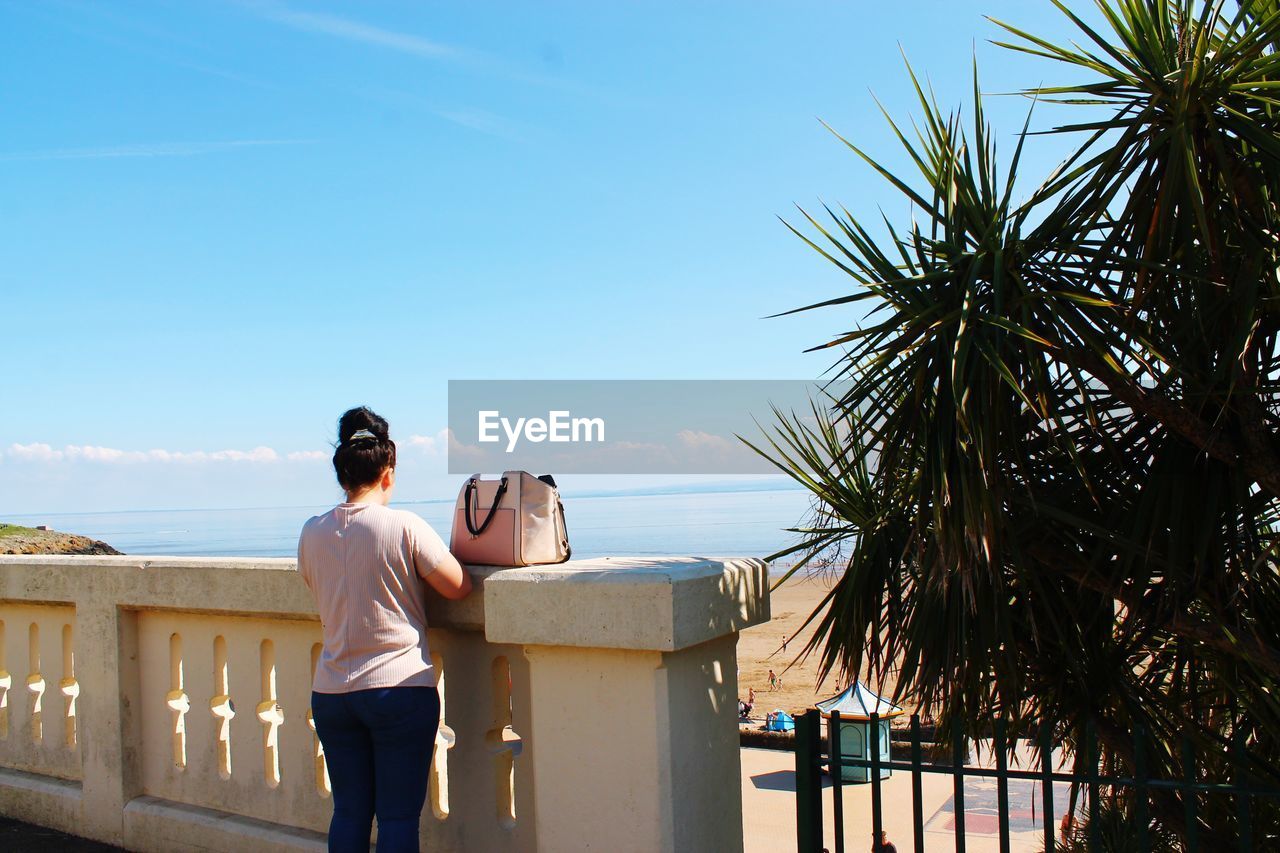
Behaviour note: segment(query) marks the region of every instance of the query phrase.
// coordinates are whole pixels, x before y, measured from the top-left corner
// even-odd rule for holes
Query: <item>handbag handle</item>
[[[465,491],[464,504],[464,520],[469,533],[473,536],[480,536],[490,524],[495,516],[501,500],[505,493],[508,483],[507,477],[503,476],[495,494],[493,502],[484,521],[478,524],[473,519],[473,514],[478,515],[478,507],[474,506],[473,494],[478,494],[477,480],[473,477],[469,480]]]
[[[559,510],[559,515],[561,531],[561,536],[565,549],[565,556],[564,561],[568,561],[572,555],[572,548],[569,542],[567,531],[567,523],[562,503],[557,494],[557,506]]]

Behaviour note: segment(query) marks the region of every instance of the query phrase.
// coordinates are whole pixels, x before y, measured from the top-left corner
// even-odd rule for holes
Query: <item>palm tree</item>
[[[1023,200],[1014,192],[1022,148],[1034,138],[1025,125],[1007,167],[1001,169],[975,77],[973,116],[944,113],[913,73],[922,115],[911,133],[889,119],[918,174],[899,178],[848,140],[842,140],[912,204],[915,222],[868,224],[845,209],[830,207],[789,228],[854,280],[851,294],[795,310],[863,303],[867,310],[858,327],[822,345],[842,353],[828,375],[840,388],[803,416],[783,412],[759,450],[815,494],[815,509],[790,554],[797,568],[835,558],[842,569],[807,650],[820,652],[823,671],[897,673],[899,693],[940,714],[945,727],[973,734],[996,715],[1025,735],[1047,724],[1069,748],[1096,731],[1105,763],[1133,768],[1136,732],[1146,733],[1142,758],[1154,774],[1230,777],[1231,756],[1247,751],[1253,775],[1280,781],[1280,560],[1276,555],[1280,486],[1280,7],[1276,0],[1096,0],[1103,26],[1097,29],[1054,0],[1080,32],[1077,42],[1063,47],[1001,22],[1007,47],[1086,73],[1087,82],[1030,89],[1026,94],[1082,118],[1051,129],[1069,141],[1074,153]],[[1236,811],[1226,798],[1204,796],[1192,804],[1169,792],[1152,796],[1152,812],[1166,830],[1220,841],[1235,832]],[[1259,799],[1253,832],[1277,838],[1280,814]],[[1196,755],[1196,768],[1184,767],[1184,735]]]

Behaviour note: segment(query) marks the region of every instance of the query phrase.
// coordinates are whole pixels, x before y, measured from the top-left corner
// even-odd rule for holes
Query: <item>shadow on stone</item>
[[[24,823],[0,816],[0,850],[24,851],[29,850],[33,851],[38,850],[47,853],[122,853],[122,849],[112,846],[66,834],[55,830]]]

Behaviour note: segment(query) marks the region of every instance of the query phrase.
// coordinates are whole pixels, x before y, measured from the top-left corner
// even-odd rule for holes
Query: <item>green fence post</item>
[[[1091,719],[1086,724],[1085,734],[1086,748],[1086,758],[1088,770],[1088,849],[1096,852],[1101,850],[1101,830],[1099,824],[1099,769],[1100,757],[1095,722]]]
[[[1052,774],[1053,768],[1053,754],[1052,731],[1049,725],[1045,723],[1040,732],[1041,773],[1045,850],[1051,853],[1056,849],[1055,842],[1056,832],[1055,821]]]
[[[993,743],[996,754],[997,770],[998,826],[1000,853],[1010,853],[1009,799],[1008,792],[1008,765],[1006,727],[1004,719],[998,719],[994,722]]]
[[[964,767],[967,757],[967,752],[964,745],[964,735],[957,723],[953,733],[952,752],[953,794],[954,816],[954,836],[956,847],[956,853],[965,853],[966,843],[964,788]]]
[[[843,763],[842,736],[839,711],[832,711],[828,717],[828,771],[833,780],[833,812],[835,837],[834,842],[836,853],[845,853],[843,805]]]
[[[920,720],[918,713],[911,716],[911,747],[912,781],[913,829],[914,847],[915,853],[924,853],[922,786],[922,757]]]
[[[1249,783],[1248,759],[1244,734],[1237,729],[1233,737],[1234,784],[1237,802],[1237,831],[1239,850],[1248,853],[1253,852],[1252,823],[1252,802],[1248,791]]]
[[[880,717],[874,711],[870,716],[868,744],[871,761],[872,791],[872,850],[877,849],[883,827],[883,805],[881,781],[881,760],[879,743]]]
[[[1141,724],[1134,729],[1134,760],[1137,825],[1136,830],[1140,850],[1150,850],[1149,834],[1150,828],[1149,805],[1149,792],[1146,747],[1146,730]]]
[[[1184,735],[1181,741],[1184,780],[1187,786],[1183,791],[1186,826],[1186,842],[1189,853],[1195,853],[1199,850],[1198,829],[1198,795],[1195,787],[1197,779],[1194,749],[1189,737]]]
[[[795,754],[797,849],[798,853],[819,853],[822,849],[821,783],[820,768],[820,714],[815,708],[795,719]]]

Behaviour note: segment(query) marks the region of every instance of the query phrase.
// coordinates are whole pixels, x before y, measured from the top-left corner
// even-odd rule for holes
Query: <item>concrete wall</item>
[[[322,638],[314,608],[292,560],[184,558],[0,556],[0,813],[137,850],[321,850],[332,808],[323,754],[310,723],[310,681]],[[738,850],[742,849],[735,660],[737,631],[769,619],[765,565],[755,560],[613,558],[526,569],[474,571],[478,591],[463,602],[432,601],[430,644],[439,669],[444,709],[421,836],[425,848],[446,851],[617,851]]]

